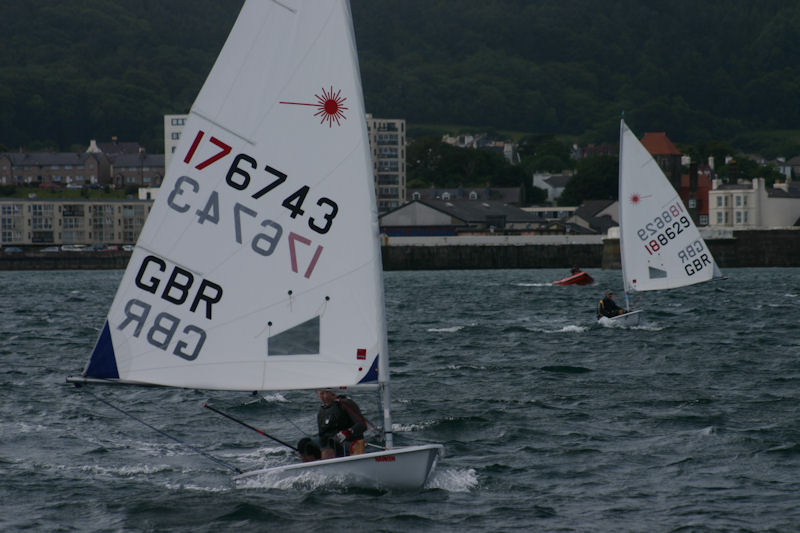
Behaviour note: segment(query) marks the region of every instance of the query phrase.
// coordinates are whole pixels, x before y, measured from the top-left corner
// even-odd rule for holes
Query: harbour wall
[[[384,270],[439,270],[517,268],[558,268],[567,269],[572,266],[587,268],[620,269],[619,239],[613,231],[609,236],[531,235],[491,235],[432,237],[383,237],[382,254]],[[704,238],[720,268],[753,267],[800,267],[800,228],[762,230],[723,230],[703,231]],[[54,253],[32,252],[12,253],[0,252],[0,270],[67,270],[125,269],[131,253],[123,251],[98,252],[60,252]]]
[[[382,249],[384,270],[490,269],[495,268],[566,268],[573,266],[588,268],[621,269],[618,232],[613,231],[607,236],[497,236],[453,237],[385,237]],[[722,268],[757,267],[800,267],[800,228],[789,228],[753,230],[710,229],[702,228],[701,232],[718,265]]]
[[[543,236],[523,235],[481,235],[477,236],[424,237],[384,237],[382,252],[384,270],[440,270],[463,269],[532,268],[558,268],[569,269],[572,265],[584,268],[601,268],[604,245],[601,235],[586,236],[550,235]]]
[[[783,228],[781,229],[749,230],[718,230],[701,232],[719,268],[762,267],[800,267],[800,228]],[[619,238],[607,238],[604,240],[603,255],[601,265],[604,269],[621,269],[619,242]]]
[[[0,252],[0,270],[4,271],[11,270],[98,270],[125,269],[132,253],[125,251],[112,251],[92,252],[88,251],[74,252],[33,252],[27,251],[14,253]]]

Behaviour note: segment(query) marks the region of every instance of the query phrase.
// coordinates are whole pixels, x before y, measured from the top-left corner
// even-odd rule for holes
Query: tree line
[[[717,2],[613,0],[599,4],[591,0],[425,0],[351,0],[353,17],[367,109],[376,116],[406,118],[411,133],[419,126],[445,124],[428,130],[455,133],[457,129],[517,131],[524,153],[522,170],[555,168],[565,151],[556,144],[616,142],[620,114],[635,131],[664,131],[678,144],[696,147],[722,144],[735,151],[759,152],[767,157],[800,155],[800,107],[795,104],[800,88],[800,2],[723,0]],[[81,150],[91,138],[139,141],[154,154],[163,150],[162,115],[188,111],[237,16],[243,0],[139,0],[86,0],[75,4],[54,0],[5,0],[0,23],[0,150]],[[408,171],[412,179],[451,180],[456,172],[464,172],[462,180],[481,175],[484,155],[467,164],[438,146],[442,161],[457,160],[444,176],[433,178],[430,162]],[[494,173],[497,183],[507,183],[520,170],[506,169]]]

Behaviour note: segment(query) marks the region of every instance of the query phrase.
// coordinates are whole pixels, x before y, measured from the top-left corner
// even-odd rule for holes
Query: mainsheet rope
[[[87,387],[78,387],[102,403],[140,423],[154,431],[180,444],[206,458],[239,474],[244,473],[240,469],[221,460],[155,427],[132,414],[118,407],[106,400],[89,391]]]

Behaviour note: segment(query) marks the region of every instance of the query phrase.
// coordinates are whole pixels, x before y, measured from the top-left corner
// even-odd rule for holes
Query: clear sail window
[[[317,316],[294,327],[268,338],[267,343],[267,348],[268,356],[278,356],[319,354],[320,322],[320,318]]]

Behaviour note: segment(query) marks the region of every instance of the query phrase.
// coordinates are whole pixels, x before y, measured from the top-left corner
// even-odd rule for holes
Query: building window
[[[690,198],[688,201],[688,207],[691,209],[693,209],[697,207],[697,200],[694,198]]]
[[[700,225],[705,226],[707,226],[709,222],[709,220],[708,215],[700,215],[699,217],[699,221]]]
[[[717,212],[717,224],[722,224],[723,222],[723,216],[722,212]]]
[[[742,215],[741,211],[736,211],[736,224],[741,224],[742,222]],[[737,198],[739,198],[738,196]]]
[[[721,196],[717,196],[716,198],[717,202],[717,207],[722,207],[723,203],[722,202],[722,198]]]
[[[739,195],[738,194],[735,198],[735,204],[738,208],[739,207],[742,205],[742,197]]]

